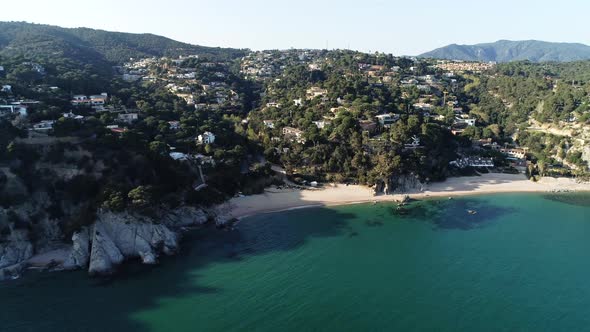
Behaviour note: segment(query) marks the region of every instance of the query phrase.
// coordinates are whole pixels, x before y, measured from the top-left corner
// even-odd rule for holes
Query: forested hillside
[[[472,45],[461,45],[453,44],[422,54],[421,57],[471,61],[483,61],[506,62],[527,60],[537,62],[564,62],[590,59],[590,46],[574,43],[555,43],[532,40],[522,41],[515,41],[501,40],[496,42]]]
[[[214,59],[227,60],[239,57],[246,53],[242,50],[199,46],[178,42],[171,39],[151,34],[137,34],[114,32],[84,28],[63,28],[54,26],[16,22],[0,22],[0,55],[9,56],[21,56],[33,59],[41,57],[56,57],[78,62],[82,64],[91,64],[96,67],[119,64],[132,58],[153,57],[160,57],[164,56],[175,57],[182,55],[195,54]]]
[[[581,62],[537,64],[528,62],[516,62],[499,65],[493,71],[477,78],[477,83],[472,85],[465,93],[471,104],[471,114],[483,125],[496,126],[501,136],[514,139],[522,146],[527,147],[542,175],[552,165],[565,165],[581,170],[586,169],[588,160],[590,160],[590,149],[586,143],[590,137],[588,123],[590,119],[590,60]],[[474,138],[484,137],[483,133],[476,130]]]
[[[373,188],[376,194],[406,193],[451,176],[485,173],[525,173],[534,181],[551,174],[587,179],[590,156],[590,61],[563,63],[516,62],[504,64],[408,58],[379,53],[372,54],[343,50],[283,50],[248,52],[193,46],[156,36],[113,33],[88,29],[69,29],[20,23],[0,23],[0,247],[20,253],[0,261],[0,279],[18,274],[33,253],[43,253],[72,238],[82,236],[99,220],[110,219],[121,225],[149,224],[159,230],[160,219],[172,211],[185,219],[229,223],[208,207],[233,197],[263,192],[271,184],[302,189],[333,183],[362,184]],[[157,239],[142,260],[152,262],[162,243]],[[86,267],[86,261],[73,266]]]

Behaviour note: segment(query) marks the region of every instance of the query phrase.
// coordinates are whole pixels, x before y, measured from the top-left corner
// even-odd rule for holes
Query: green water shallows
[[[316,208],[247,218],[232,232],[204,229],[188,234],[182,255],[164,260],[158,267],[129,266],[113,280],[88,279],[84,272],[30,273],[20,280],[0,284],[0,331],[366,331],[590,331],[590,195],[562,195],[552,196],[511,194],[416,202],[401,216],[391,204],[345,206],[334,208]],[[477,215],[470,215],[466,210],[477,210]]]

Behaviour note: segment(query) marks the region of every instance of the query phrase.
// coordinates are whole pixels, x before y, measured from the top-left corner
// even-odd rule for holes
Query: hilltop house
[[[399,120],[400,116],[397,114],[390,113],[388,114],[377,115],[376,117],[381,125],[386,127],[390,126]]]
[[[169,124],[169,128],[172,130],[176,130],[180,129],[180,122],[178,121],[169,121],[168,124]]]
[[[324,89],[317,87],[312,87],[306,90],[306,96],[308,100],[311,99],[318,97],[324,96],[329,92],[325,89]]]
[[[44,120],[40,122],[33,125],[33,130],[38,131],[45,131],[52,130],[55,122],[54,120]]]
[[[138,114],[136,113],[123,113],[118,115],[118,119],[120,122],[124,122],[130,124],[137,120],[138,120]]]
[[[0,117],[5,116],[12,114],[17,114],[25,118],[28,114],[28,110],[27,106],[21,105],[0,105]]]
[[[455,117],[454,122],[451,128],[451,133],[452,131],[453,135],[457,135],[463,133],[467,127],[471,126],[475,126],[476,120],[465,115],[460,116],[462,117],[457,116]]]
[[[317,127],[319,129],[323,129],[331,123],[331,121],[327,120],[320,120],[318,121],[313,121],[313,122]]]
[[[181,161],[185,161],[189,160],[189,155],[179,152],[172,152],[168,154],[172,159]]]
[[[413,104],[413,107],[417,110],[423,111],[427,111],[427,112],[431,111],[433,107],[432,106],[431,104],[427,103],[419,102],[421,103],[417,103]]]
[[[291,127],[284,127],[282,130],[283,134],[285,138],[291,141],[296,141],[296,142],[304,144],[305,143],[305,139],[303,137],[304,132],[301,130]]]
[[[454,125],[455,124],[457,125],[464,124],[468,126],[475,126],[476,120],[477,119],[471,118],[459,117],[455,117]]]
[[[279,103],[274,102],[270,102],[266,104],[266,107],[270,108],[272,107],[276,108],[280,108],[281,106],[281,104]]]
[[[89,97],[90,101],[90,103],[92,106],[103,105],[106,103],[108,97],[107,93],[103,93],[99,95],[93,95]]]
[[[197,140],[198,144],[213,144],[215,140],[215,135],[212,133],[207,131],[197,137]]]
[[[63,113],[63,117],[67,119],[73,119],[78,121],[82,121],[84,118],[84,116],[74,114],[74,113],[70,111],[69,113]]]
[[[101,106],[105,104],[108,98],[108,94],[106,93],[102,93],[99,95],[92,95],[89,97],[85,95],[74,95],[70,103],[74,106]]]
[[[275,121],[273,120],[263,120],[264,125],[268,128],[270,129],[274,129],[275,127]]]

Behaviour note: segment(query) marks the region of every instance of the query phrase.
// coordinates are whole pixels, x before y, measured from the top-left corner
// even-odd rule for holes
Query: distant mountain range
[[[179,42],[165,37],[151,34],[139,34],[115,32],[85,28],[65,28],[54,26],[21,22],[0,22],[0,56],[10,57],[19,56],[29,59],[51,56],[67,59],[84,64],[92,64],[98,67],[105,67],[124,62],[131,58],[172,56],[195,54],[213,59],[232,59],[244,56],[248,50],[228,48],[206,47]],[[502,40],[492,43],[469,45],[461,45],[453,44],[419,55],[423,57],[475,61],[487,61],[506,62],[522,60],[529,60],[535,62],[547,62],[552,61],[563,62],[590,59],[590,46],[576,43],[555,43],[532,40],[524,41],[515,41]]]
[[[155,56],[175,56],[183,54],[196,54],[212,58],[234,58],[243,56],[246,51],[237,49],[208,47],[193,45],[176,41],[168,38],[151,34],[138,34],[114,32],[84,28],[63,28],[55,26],[17,22],[0,22],[0,56],[22,56],[26,58],[33,58],[46,55],[68,58],[78,62],[95,64],[100,63],[110,64],[121,63],[132,57],[137,58]]]
[[[533,40],[519,41],[502,40],[492,43],[487,43],[472,45],[461,45],[453,44],[419,55],[421,57],[473,61],[485,61],[506,62],[523,60],[527,60],[535,62],[566,62],[590,59],[590,46],[577,43],[558,43]]]

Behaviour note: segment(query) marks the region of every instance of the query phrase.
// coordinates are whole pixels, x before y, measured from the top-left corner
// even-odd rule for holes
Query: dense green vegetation
[[[25,55],[31,58],[53,56],[59,56],[85,64],[102,63],[119,64],[132,58],[153,57],[160,57],[164,56],[175,57],[182,55],[197,54],[204,57],[223,60],[235,59],[245,54],[244,50],[198,46],[179,42],[163,37],[150,34],[137,34],[113,32],[83,28],[74,28],[70,29],[61,27],[20,22],[0,22],[0,54],[8,56]]]
[[[531,156],[537,165],[556,165],[560,167],[565,163],[575,167],[581,175],[587,168],[587,163],[581,159],[582,151],[585,147],[578,143],[588,139],[586,131],[590,115],[590,60],[581,62],[536,64],[529,62],[516,62],[498,65],[489,75],[482,75],[480,84],[475,88],[465,93],[464,97],[471,103],[470,112],[482,125],[486,125],[496,134],[491,137],[508,140],[515,138],[517,143],[528,148]],[[553,133],[549,132],[542,126],[553,128]],[[483,132],[475,138],[489,136]],[[564,174],[561,169],[558,174]]]
[[[434,123],[417,111],[408,111],[410,105],[417,101],[418,94],[410,88],[402,88],[397,81],[386,84],[371,83],[357,66],[358,62],[387,67],[399,66],[400,70],[408,72],[413,63],[391,57],[363,55],[352,52],[333,52],[327,55],[329,60],[321,69],[309,72],[304,66],[295,64],[287,67],[279,80],[268,81],[261,109],[250,114],[249,139],[263,146],[266,157],[270,160],[285,165],[289,171],[310,179],[320,180],[357,182],[371,185],[395,176],[415,174],[423,180],[441,180],[447,176],[447,165],[455,156],[456,143],[444,124]],[[304,131],[305,144],[295,144],[286,140],[272,139],[281,136],[280,127],[293,126]],[[400,114],[401,119],[389,128],[377,124],[374,116],[384,113]],[[306,90],[313,87],[326,89],[326,101],[319,97],[306,100]],[[419,149],[409,149],[405,146],[411,142],[413,136],[420,137],[422,144]],[[370,122],[376,127],[369,132],[361,128],[361,121]],[[264,127],[263,120],[275,121],[274,129]],[[326,120],[330,123],[320,129],[314,121]],[[422,67],[422,74],[434,74],[434,70]],[[279,103],[281,107],[263,107],[269,102]],[[293,99],[304,99],[302,106],[295,106]]]
[[[590,62],[544,63],[518,62],[498,65],[489,72],[446,73],[432,61],[346,51],[272,51],[245,55],[242,50],[216,49],[187,45],[156,36],[112,33],[87,29],[69,29],[21,23],[0,23],[0,86],[10,85],[10,89],[0,92],[0,104],[27,102],[27,117],[10,115],[0,119],[0,206],[10,208],[34,202],[35,220],[45,217],[58,220],[66,234],[93,221],[98,209],[131,210],[151,215],[155,207],[173,208],[182,205],[209,205],[239,194],[259,193],[269,184],[281,184],[283,180],[272,171],[271,164],[284,168],[290,179],[297,183],[335,181],[404,190],[404,183],[438,181],[455,174],[477,174],[475,169],[456,169],[449,162],[468,156],[492,158],[501,171],[516,171],[502,153],[476,145],[481,138],[502,146],[527,147],[529,157],[528,174],[533,177],[552,175],[586,175],[588,159],[582,143],[590,116]],[[106,92],[110,98],[103,107],[75,106],[70,102],[74,94],[94,95]],[[52,129],[40,133],[32,129],[40,121],[54,121]],[[122,66],[131,57],[155,59]],[[215,142],[202,142],[204,133],[214,133]],[[122,73],[135,72],[136,79],[123,80]],[[460,122],[464,119],[475,120],[470,126]],[[536,127],[552,125],[553,132]],[[195,55],[178,59],[175,55]],[[392,117],[386,124],[382,116]]]
[[[182,204],[207,205],[220,202],[269,174],[254,167],[251,172],[242,162],[248,154],[246,140],[235,131],[245,113],[251,108],[254,88],[230,70],[233,58],[242,55],[243,51],[199,47],[175,42],[158,36],[111,33],[86,29],[69,29],[20,23],[0,23],[0,64],[4,69],[0,74],[0,85],[11,85],[10,91],[0,92],[0,105],[20,100],[36,101],[29,105],[27,117],[0,117],[0,206],[9,210],[29,204],[36,217],[23,224],[31,227],[42,218],[58,219],[65,235],[82,226],[93,222],[97,209],[133,210],[149,215],[155,207],[173,208]],[[209,83],[221,72],[226,76],[222,81],[237,94],[231,106],[200,112],[170,91],[164,82],[124,82],[112,67],[131,57],[198,55],[196,63],[186,63],[182,66],[195,68],[198,82]],[[92,95],[103,93],[110,95],[105,110],[98,112],[88,106],[72,106],[70,100],[74,94]],[[49,133],[37,133],[31,130],[33,124],[43,120],[56,121]],[[196,137],[206,131],[215,132],[215,144],[196,145]],[[194,155],[203,154],[202,158],[188,162],[171,159],[170,151]],[[139,119],[124,124],[118,116],[126,113],[140,113]],[[154,75],[161,75],[173,63],[162,59],[161,67],[154,68]],[[199,64],[214,60],[218,65],[208,68]],[[83,117],[82,121],[64,115],[69,112]],[[112,131],[106,127],[119,125],[121,131]],[[210,97],[204,95],[198,102],[206,102]],[[169,123],[175,121],[179,124],[174,130]]]

